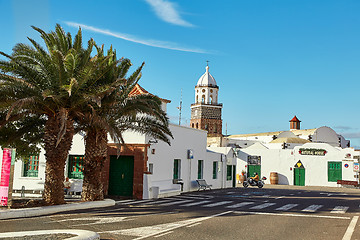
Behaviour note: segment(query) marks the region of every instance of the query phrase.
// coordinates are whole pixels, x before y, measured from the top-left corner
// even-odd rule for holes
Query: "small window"
[[[180,179],[180,173],[181,161],[179,159],[175,159],[174,161],[173,174],[173,179]]]
[[[203,179],[203,160],[198,160],[198,179]]]
[[[227,165],[227,180],[232,180],[232,165]]]
[[[39,156],[30,156],[28,161],[25,163],[24,161],[24,166],[23,177],[38,177],[39,161]]]
[[[202,95],[202,103],[205,103],[205,95]]]
[[[194,123],[192,123],[192,128],[194,128]]]
[[[82,155],[69,155],[68,168],[68,177],[72,179],[83,179],[83,166],[84,156]]]
[[[205,130],[208,130],[208,124],[205,124]]]
[[[196,103],[198,103],[198,94],[196,97]]]
[[[153,174],[153,163],[149,163],[148,172],[151,174]]]
[[[217,179],[218,166],[218,162],[216,161],[214,161],[213,164],[213,179]]]
[[[198,129],[198,123],[196,123],[196,129]]]

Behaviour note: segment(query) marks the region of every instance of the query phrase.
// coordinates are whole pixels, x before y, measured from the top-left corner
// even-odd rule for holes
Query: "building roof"
[[[217,84],[214,78],[209,72],[209,66],[206,66],[206,72],[200,77],[196,86],[211,86],[216,87],[217,85]]]
[[[296,115],[288,122],[301,122],[296,116]]]
[[[247,134],[231,135],[226,138],[234,138],[247,137],[264,136],[276,136],[285,131],[277,131],[275,132],[271,132],[257,133]],[[310,135],[314,134],[314,132],[318,129],[316,128],[312,129],[296,130],[291,130],[296,136],[303,135]]]
[[[154,95],[150,93],[138,84],[135,85],[135,86],[129,94],[130,97],[133,96],[146,94],[150,94],[150,95],[154,96]],[[170,103],[171,101],[169,100],[160,98],[161,101],[165,103]]]
[[[278,138],[270,142],[271,143],[299,143],[301,144],[307,143],[311,142],[309,141],[308,140],[297,137],[285,137],[283,138]]]

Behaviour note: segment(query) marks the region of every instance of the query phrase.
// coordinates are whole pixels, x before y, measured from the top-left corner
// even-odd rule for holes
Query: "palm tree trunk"
[[[56,147],[58,135],[60,131],[61,127],[61,120],[59,114],[54,117],[49,117],[45,125],[44,144],[45,153],[46,161],[45,178],[44,195],[43,197],[45,202],[51,205],[64,204],[64,173],[65,165],[69,152],[71,148],[74,131],[73,120],[66,120],[66,132],[59,144]]]
[[[102,171],[107,155],[107,131],[103,129],[99,130],[92,128],[86,133],[85,144],[85,153],[84,170],[84,174],[82,194],[82,201],[88,201],[103,200],[104,196],[102,178]]]

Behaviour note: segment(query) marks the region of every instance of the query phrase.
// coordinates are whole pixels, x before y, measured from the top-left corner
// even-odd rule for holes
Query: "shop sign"
[[[310,155],[319,156],[323,156],[328,152],[324,149],[312,149],[300,148],[299,150],[299,154],[304,155]]]
[[[11,149],[5,148],[3,150],[3,157],[1,169],[0,189],[0,205],[3,206],[7,206],[8,199],[9,179],[10,175],[11,159]]]
[[[353,171],[355,172],[359,172],[359,163],[354,163],[353,166]]]
[[[261,165],[261,156],[248,156],[248,164],[251,165]]]

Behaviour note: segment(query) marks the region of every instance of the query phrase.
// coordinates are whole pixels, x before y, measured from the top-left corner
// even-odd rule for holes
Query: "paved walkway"
[[[0,219],[11,219],[18,218],[39,216],[52,214],[60,212],[94,208],[114,206],[115,205],[115,201],[111,199],[106,199],[101,201],[85,202],[78,202],[70,203],[62,205],[48,206],[31,208],[15,209],[4,209],[0,210]],[[71,240],[91,240],[100,239],[99,233],[89,231],[73,229],[66,229],[64,230],[46,230],[36,231],[18,232],[14,232],[0,233],[0,238],[15,238],[27,236],[37,236],[41,235],[45,237],[44,239],[51,239],[57,235],[62,234],[70,234],[75,236],[67,239]]]

